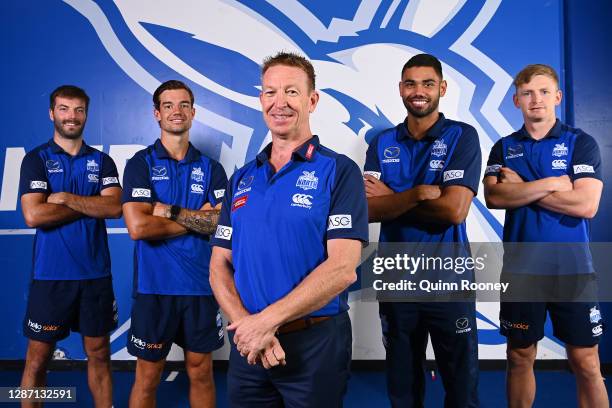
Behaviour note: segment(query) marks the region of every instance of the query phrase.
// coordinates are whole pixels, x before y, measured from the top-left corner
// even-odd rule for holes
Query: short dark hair
[[[429,54],[417,54],[409,59],[404,65],[401,72],[402,77],[407,69],[414,67],[430,67],[434,69],[434,70],[441,79],[443,79],[442,68],[440,61],[434,56]]]
[[[153,95],[153,101],[155,109],[159,111],[160,107],[160,96],[164,91],[169,90],[174,90],[183,89],[187,91],[190,97],[191,105],[193,106],[195,99],[192,91],[186,84],[181,81],[177,80],[168,80],[160,85],[155,91]]]
[[[85,111],[87,112],[89,104],[90,98],[83,89],[73,85],[61,85],[52,92],[50,96],[50,109],[53,110],[56,104],[56,97],[62,97],[72,99],[79,99],[85,101]]]
[[[559,85],[559,79],[557,74],[555,70],[551,66],[544,64],[532,64],[528,65],[519,72],[514,79],[514,85],[517,90],[519,86],[530,82],[533,76],[539,75],[543,75],[548,77],[554,80],[558,89]]]
[[[273,66],[282,65],[299,68],[305,72],[308,78],[309,86],[311,91],[315,89],[315,73],[314,68],[311,62],[303,56],[296,53],[282,51],[273,56],[270,56],[264,59],[261,69],[261,76],[263,77],[266,71]]]

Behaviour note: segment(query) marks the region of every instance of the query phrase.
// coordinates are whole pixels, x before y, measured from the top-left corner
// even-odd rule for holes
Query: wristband
[[[173,221],[176,221],[178,217],[181,210],[181,207],[176,205],[172,205],[170,208],[170,214],[169,219]]]

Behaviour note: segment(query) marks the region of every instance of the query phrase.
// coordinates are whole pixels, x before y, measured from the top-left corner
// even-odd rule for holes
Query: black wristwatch
[[[178,217],[181,210],[181,207],[176,205],[172,205],[170,208],[170,214],[169,219],[175,222]]]

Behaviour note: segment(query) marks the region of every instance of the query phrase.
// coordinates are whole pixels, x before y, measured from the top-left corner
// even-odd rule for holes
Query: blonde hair
[[[558,89],[559,85],[559,79],[557,74],[551,66],[543,64],[532,64],[528,65],[519,72],[514,79],[514,85],[516,90],[518,87],[531,81],[532,78],[537,75],[543,75],[548,77],[554,80]]]

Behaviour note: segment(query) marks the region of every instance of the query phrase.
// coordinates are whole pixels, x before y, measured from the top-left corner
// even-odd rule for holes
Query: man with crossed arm
[[[399,92],[408,113],[406,120],[395,127],[384,131],[371,142],[367,152],[364,175],[370,222],[381,222],[380,243],[420,243],[425,248],[437,247],[435,255],[440,256],[439,251],[456,256],[468,256],[467,245],[468,241],[465,222],[472,200],[476,193],[480,176],[481,156],[478,135],[473,127],[465,123],[447,119],[439,110],[439,100],[446,94],[447,84],[443,78],[441,62],[430,54],[419,54],[410,58],[402,68]],[[380,302],[379,307],[386,353],[388,394],[392,407],[420,407],[424,404],[425,381],[425,352],[429,333],[446,394],[445,407],[478,407],[478,344],[474,301],[444,302],[434,300],[411,301],[404,302]],[[426,270],[417,271],[421,279],[432,279]],[[452,280],[455,272],[450,272]]]
[[[121,193],[116,166],[109,156],[85,144],[82,135],[87,117],[89,98],[81,88],[65,84],[51,93],[49,114],[55,129],[51,140],[29,152],[22,161],[20,182],[21,204],[26,224],[36,230],[33,266],[33,278],[30,284],[27,311],[24,321],[24,335],[29,338],[26,362],[21,384],[22,389],[46,386],[47,367],[57,341],[64,339],[73,331],[81,333],[88,362],[88,383],[96,407],[112,407],[109,334],[117,325],[117,310],[113,290],[105,218],[119,218],[121,214],[120,197]],[[42,405],[23,401],[22,406]]]
[[[315,74],[311,63],[303,57],[290,53],[280,53],[265,60],[262,69],[262,89],[260,97],[264,119],[271,132],[272,141],[254,160],[235,172],[230,181],[214,240],[210,279],[215,294],[230,323],[227,330],[234,332],[228,370],[228,393],[231,407],[341,407],[349,375],[352,347],[351,326],[347,311],[347,287],[355,281],[362,243],[367,241],[367,218],[365,194],[360,171],[353,161],[322,146],[310,130],[309,116],[316,108],[319,96],[315,88]]]
[[[569,280],[573,282],[585,282],[592,279],[594,272],[588,248],[589,236],[589,221],[597,212],[602,190],[601,160],[598,145],[592,137],[582,131],[563,124],[556,117],[555,108],[561,103],[558,76],[552,67],[541,64],[526,66],[515,78],[514,105],[522,111],[524,125],[520,130],[499,140],[492,148],[484,177],[485,197],[489,208],[506,209],[503,242],[524,242],[539,243],[562,242],[571,243],[574,249],[583,252],[581,257],[575,258],[576,253],[557,264],[541,255],[524,271],[520,259],[504,259],[503,275],[530,279],[528,286],[547,286]],[[572,302],[551,300],[512,302],[502,298],[500,313],[500,331],[507,339],[507,399],[510,407],[529,407],[533,404],[536,387],[533,366],[537,351],[537,342],[543,338],[546,315],[550,314],[555,336],[565,342],[568,360],[577,379],[578,401],[580,407],[609,407],[609,402],[600,369],[597,345],[603,332],[603,323],[598,302],[586,299]],[[543,250],[551,247],[542,245]]]
[[[208,236],[215,231],[219,214],[220,201],[224,194],[227,178],[221,165],[200,153],[189,141],[189,133],[195,113],[193,93],[183,82],[173,80],[162,83],[153,94],[154,113],[161,130],[161,136],[154,144],[139,152],[127,163],[124,176],[123,210],[130,237],[135,240],[135,259],[134,298],[128,342],[128,351],[138,358],[135,381],[130,398],[130,407],[151,407],[155,405],[155,395],[168,353],[173,342],[184,348],[186,369],[190,382],[189,398],[191,407],[215,407],[215,391],[212,372],[212,351],[223,345],[223,333],[220,312],[209,285],[208,270],[210,251]]]

